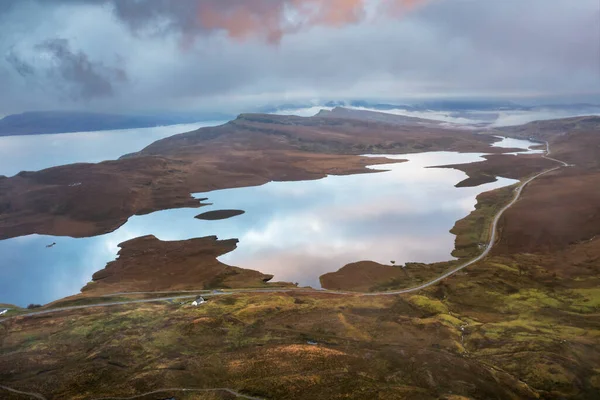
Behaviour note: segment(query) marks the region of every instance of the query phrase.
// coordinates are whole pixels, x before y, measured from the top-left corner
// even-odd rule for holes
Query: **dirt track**
[[[178,392],[210,393],[225,392],[239,398],[250,400],[262,400],[261,398],[245,395],[229,388],[196,389],[186,388],[172,388],[168,389],[161,389],[129,397],[109,397],[93,399],[94,400],[132,400],[143,397],[156,394]],[[13,393],[20,394],[41,400],[48,400],[44,396],[38,393],[26,392],[20,391],[6,386],[0,385],[0,388]]]

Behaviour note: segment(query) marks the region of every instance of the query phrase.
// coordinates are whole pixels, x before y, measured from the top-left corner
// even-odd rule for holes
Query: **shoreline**
[[[459,257],[457,260],[451,261],[432,264],[428,264],[410,263],[415,265],[413,268],[418,268],[424,271],[428,271],[432,266],[436,266],[436,272],[439,268],[443,268],[436,273],[438,275],[444,271],[444,265],[449,265],[446,268],[450,267],[464,260],[464,258]],[[85,295],[86,297],[93,294],[87,291],[90,290],[86,287],[82,293],[73,295],[74,296],[68,296],[64,298],[55,300],[51,303],[57,302],[75,296],[80,296]],[[342,267],[335,271],[319,276],[319,280],[322,282],[323,277],[327,275],[335,275],[339,273],[345,268],[349,266],[347,265]],[[404,268],[400,268],[399,266],[389,266],[378,264],[381,267],[394,269],[392,270],[396,271],[400,271],[405,272]],[[400,160],[383,158],[386,162],[386,163],[407,161],[405,160]],[[162,289],[162,291],[170,291],[168,286]],[[105,270],[103,269],[96,271],[95,275],[100,273]],[[341,287],[340,289],[347,292],[348,288]],[[464,219],[468,218],[473,212],[477,211],[475,209],[472,213],[468,214]],[[457,250],[456,239],[455,240],[455,246],[453,252]],[[481,192],[480,196],[485,194],[491,192]],[[366,292],[357,291],[356,294],[364,293]],[[139,239],[133,239],[130,241],[134,242]],[[467,265],[471,265],[471,264],[476,261],[472,261]],[[374,172],[381,172],[383,171],[374,170]],[[326,288],[324,284],[324,289],[328,291],[327,286]],[[457,224],[463,219],[456,221]],[[254,272],[260,274],[259,270]],[[400,290],[410,290],[410,288]],[[114,261],[109,263],[110,266]],[[93,286],[88,285],[91,289]],[[202,239],[203,238],[198,238],[195,240]],[[366,293],[370,292],[367,289]],[[482,163],[478,162],[477,165]],[[312,290],[318,290],[316,289],[309,289]],[[468,163],[463,165],[469,165]],[[496,190],[502,190],[501,188]],[[189,239],[190,241],[195,239]],[[178,290],[172,290],[175,292]],[[251,269],[247,271],[252,271]],[[331,289],[331,286],[328,287]]]

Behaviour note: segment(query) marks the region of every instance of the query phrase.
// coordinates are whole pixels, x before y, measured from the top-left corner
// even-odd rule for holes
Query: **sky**
[[[521,100],[566,99],[570,102],[600,99],[600,2],[594,0],[128,0],[0,0],[0,115],[37,110],[87,110],[124,113],[164,111],[181,112],[207,111],[240,112],[269,104],[359,99],[416,102],[426,99],[453,98],[476,98]]]

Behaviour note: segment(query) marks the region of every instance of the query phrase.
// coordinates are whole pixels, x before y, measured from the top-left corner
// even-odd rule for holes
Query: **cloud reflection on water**
[[[389,158],[408,159],[406,163],[381,165],[371,168],[387,172],[343,176],[331,176],[315,181],[287,182],[272,182],[261,186],[223,190],[194,195],[199,198],[207,197],[213,205],[197,209],[166,210],[142,216],[135,216],[115,232],[97,237],[80,239],[34,235],[0,242],[2,265],[0,269],[0,301],[25,305],[31,302],[46,302],[75,293],[88,281],[93,273],[115,258],[118,243],[151,233],[162,240],[180,240],[216,234],[221,239],[240,238],[238,249],[219,258],[222,262],[275,275],[275,279],[319,287],[318,276],[334,271],[351,262],[369,260],[386,263],[394,259],[398,264],[410,261],[431,262],[448,260],[454,245],[454,236],[449,233],[456,220],[463,218],[473,209],[479,193],[512,184],[514,180],[504,179],[474,188],[454,188],[455,184],[465,178],[465,174],[459,170],[430,168],[426,166],[481,161],[480,155],[439,152],[394,156]],[[201,212],[220,209],[241,209],[247,213],[227,220],[213,221],[198,220],[193,217]],[[53,242],[58,243],[50,249],[44,246]]]

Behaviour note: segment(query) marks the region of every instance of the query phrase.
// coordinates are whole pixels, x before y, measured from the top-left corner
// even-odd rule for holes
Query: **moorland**
[[[515,186],[481,194],[475,210],[451,230],[456,236],[455,261],[435,264],[386,265],[358,261],[320,278],[324,288],[343,292],[311,290],[284,283],[269,283],[270,276],[221,264],[215,257],[236,247],[235,242],[204,238],[183,242],[163,242],[149,236],[121,244],[121,257],[96,274],[82,294],[41,307],[39,314],[26,316],[27,311],[14,307],[0,325],[0,393],[8,399],[33,398],[51,399],[142,398],[223,399],[239,397],[270,399],[524,399],[588,399],[600,397],[600,240],[600,141],[598,116],[539,122],[485,133],[425,122],[335,110],[310,118],[246,114],[223,126],[182,134],[156,142],[142,151],[112,162],[58,167],[0,179],[0,237],[5,238],[35,233],[84,236],[115,230],[130,216],[165,208],[197,205],[189,193],[264,183],[269,180],[317,179],[327,174],[366,173],[365,165],[388,162],[384,159],[364,159],[360,154],[397,154],[438,150],[497,153],[478,163],[454,166],[470,177],[457,185],[477,185],[499,176],[525,181],[539,175],[524,187],[518,200],[499,217],[494,243],[489,243],[494,216],[513,198]],[[549,155],[505,155],[510,149],[490,148],[495,135],[529,138],[548,143]],[[484,251],[482,244],[493,245],[485,258],[424,289],[394,296],[385,293],[420,286]],[[198,308],[188,304],[199,293],[209,301]],[[190,280],[199,288],[193,294],[181,288]],[[65,186],[73,182],[90,182],[69,192]],[[181,389],[214,390],[183,393]],[[30,393],[24,396],[2,387]]]

